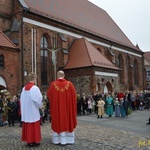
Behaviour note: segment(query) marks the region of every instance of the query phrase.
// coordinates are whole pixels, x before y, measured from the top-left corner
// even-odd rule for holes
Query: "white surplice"
[[[33,85],[30,90],[25,90],[25,87],[23,88],[20,99],[21,105],[21,119],[23,122],[27,122],[30,123],[35,122],[40,120],[40,117],[39,108],[43,107],[42,106],[42,95],[39,88],[35,85]]]

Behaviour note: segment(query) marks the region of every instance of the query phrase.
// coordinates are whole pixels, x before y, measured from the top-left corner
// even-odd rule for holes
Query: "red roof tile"
[[[144,55],[145,58],[150,61],[150,50],[149,52],[145,52]]]
[[[120,70],[119,68],[115,67],[113,63],[112,63],[106,58],[96,49],[95,49],[93,45],[89,43],[86,39],[82,38],[83,39],[76,39],[71,48],[69,52],[69,60],[64,69],[70,69],[83,67],[96,66],[100,67],[109,68]]]
[[[0,46],[12,48],[17,49],[19,48],[5,35],[1,30],[0,32]]]
[[[97,6],[86,0],[46,0],[38,1],[40,0],[35,1],[28,0],[24,0],[25,3],[30,10],[31,11],[37,14],[39,14],[58,21],[80,29],[88,32],[103,38],[114,42],[134,49],[138,50],[138,48],[136,48],[122,31],[107,13],[107,12]],[[23,6],[26,7],[25,5]]]

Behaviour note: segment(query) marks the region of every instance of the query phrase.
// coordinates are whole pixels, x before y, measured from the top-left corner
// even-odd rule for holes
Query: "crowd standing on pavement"
[[[1,92],[0,95],[0,127],[2,127],[6,125],[9,125],[9,117],[10,119],[10,125],[9,127],[15,126],[15,122],[19,122],[20,123],[20,127],[22,127],[21,115],[20,104],[20,94],[11,96],[11,94],[7,91],[5,92]],[[48,115],[49,109],[49,102],[47,98],[46,96],[45,98],[45,94],[47,94],[43,92],[42,94],[43,98],[42,110],[41,117],[41,126],[44,122],[45,124],[45,121],[49,121]],[[12,118],[14,121],[14,123],[12,123]]]
[[[148,103],[146,106],[145,101],[145,99],[150,97],[150,93],[149,91],[143,92],[130,91],[122,92],[102,93],[98,91],[97,93],[93,95],[89,94],[87,95],[84,93],[81,94],[77,93],[77,115],[87,115],[94,114],[98,115],[99,109],[99,108],[103,106],[99,106],[98,102],[102,99],[104,102],[104,113],[111,117],[114,115],[116,117],[125,117],[133,111],[136,110],[141,110],[141,111],[148,107]],[[22,127],[21,115],[20,106],[20,94],[11,96],[9,92],[7,91],[5,92],[1,92],[0,95],[0,126],[6,125],[7,124],[11,127],[15,125],[14,123],[17,121],[21,122],[20,123],[20,127]],[[42,93],[43,97],[43,101],[42,106],[39,110],[41,118],[40,120],[41,124],[42,125],[45,121],[50,120],[49,113],[49,101],[45,92]]]
[[[116,117],[128,117],[128,115],[130,115],[132,111],[139,110],[143,111],[145,109],[150,108],[150,91],[140,91],[140,92],[133,90],[135,91],[124,91],[103,93],[99,91],[92,96],[93,95],[87,95],[84,93],[80,94],[82,95],[77,94],[77,114],[79,115],[83,115],[87,114],[87,115],[91,114],[95,114],[98,115],[97,119],[99,117],[98,112],[99,114],[99,108],[101,108],[100,104],[97,103],[101,100],[105,101],[104,102],[104,113],[110,117],[111,117],[114,115]],[[90,108],[89,110],[88,104],[90,98],[90,104],[92,104],[92,109]]]

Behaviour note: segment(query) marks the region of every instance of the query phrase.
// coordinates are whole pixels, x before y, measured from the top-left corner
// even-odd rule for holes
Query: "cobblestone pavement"
[[[105,115],[103,119],[98,119],[97,120],[96,115],[89,115],[76,117],[78,118],[78,125],[75,131],[76,138],[75,139],[75,144],[71,145],[62,146],[60,145],[56,145],[52,144],[51,137],[52,132],[50,128],[50,123],[48,122],[44,123],[41,127],[42,131],[42,139],[41,144],[39,147],[31,148],[27,147],[25,143],[20,140],[21,134],[21,128],[20,128],[18,123],[15,124],[15,127],[7,127],[9,126],[0,127],[0,150],[35,150],[33,149],[42,150],[150,150],[150,125],[146,125],[146,119],[148,119],[150,112],[150,111],[146,110],[144,111],[136,111],[131,114],[128,118],[116,118],[114,117],[110,118],[106,116]]]

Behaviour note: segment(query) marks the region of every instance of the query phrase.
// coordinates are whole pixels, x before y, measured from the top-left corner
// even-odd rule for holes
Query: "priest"
[[[57,72],[57,80],[52,82],[50,85],[49,89],[47,91],[47,95],[50,102],[50,108],[51,124],[52,132],[53,130],[52,137],[52,143],[57,144],[65,145],[68,144],[72,144],[75,142],[74,131],[75,127],[76,129],[77,121],[76,117],[77,113],[77,96],[76,91],[72,83],[63,78],[65,77],[64,71],[61,70]]]

